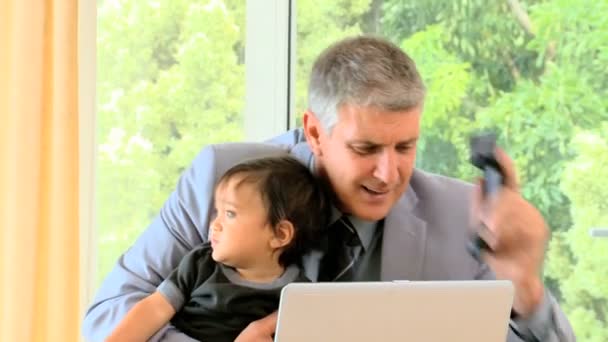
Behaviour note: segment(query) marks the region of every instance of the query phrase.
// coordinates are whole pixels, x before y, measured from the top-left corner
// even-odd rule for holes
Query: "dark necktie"
[[[342,216],[339,220],[332,224],[328,229],[327,235],[328,239],[328,247],[324,256],[321,261],[319,272],[319,281],[352,281],[354,277],[354,265],[357,260],[358,255],[354,254],[357,252],[356,247],[361,246],[361,242],[354,227],[346,216]]]

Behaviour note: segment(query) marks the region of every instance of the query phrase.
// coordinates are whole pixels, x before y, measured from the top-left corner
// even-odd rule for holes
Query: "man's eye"
[[[236,213],[234,211],[230,210],[226,210],[225,212],[225,216],[228,218],[232,218],[236,217]]]
[[[401,153],[404,153],[410,151],[413,147],[413,145],[404,145],[400,146],[397,146],[396,150]]]
[[[356,146],[351,149],[353,149],[355,153],[362,155],[366,155],[373,154],[375,151],[376,153],[377,148],[372,146]]]

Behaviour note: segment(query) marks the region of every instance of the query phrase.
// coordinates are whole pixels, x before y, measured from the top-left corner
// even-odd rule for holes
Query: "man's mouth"
[[[372,188],[362,185],[362,188],[368,193],[375,196],[380,196],[385,195],[389,193],[389,190],[381,190]]]

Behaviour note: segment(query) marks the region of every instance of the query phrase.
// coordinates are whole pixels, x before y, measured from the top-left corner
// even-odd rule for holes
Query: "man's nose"
[[[393,152],[387,151],[380,154],[376,162],[374,173],[374,177],[378,179],[384,183],[388,185],[392,185],[396,183],[399,177],[399,173],[397,160],[397,156]]]

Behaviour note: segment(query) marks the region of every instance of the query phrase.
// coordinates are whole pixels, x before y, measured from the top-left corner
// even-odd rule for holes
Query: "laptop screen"
[[[513,300],[513,287],[510,281],[425,281],[419,282],[395,281],[391,282],[314,283],[294,283],[285,287],[282,293],[275,341],[283,342],[336,341],[462,341],[505,341],[508,330],[509,318]]]

